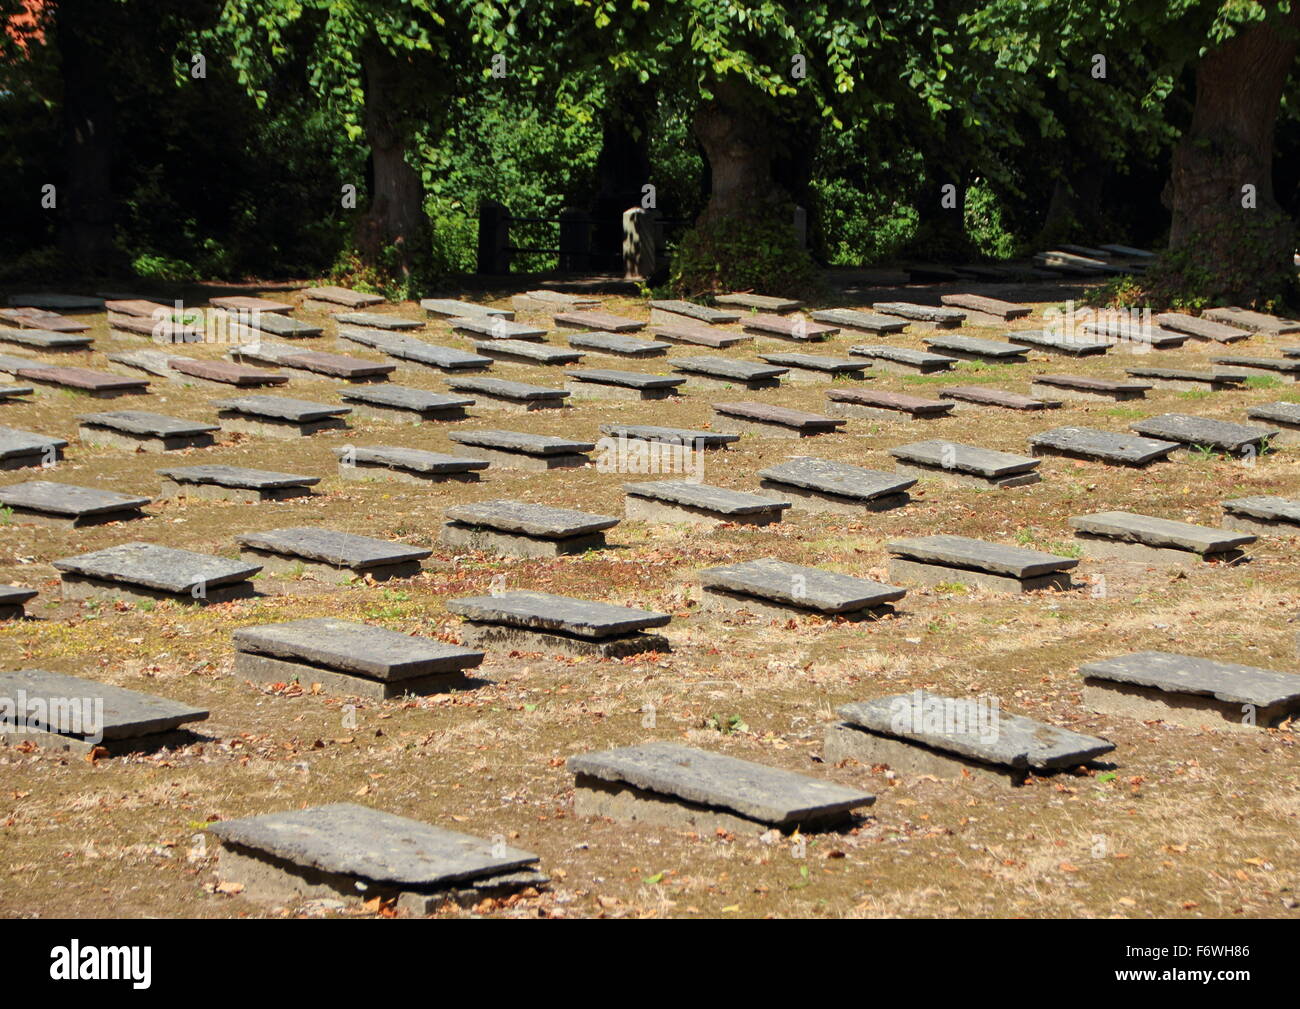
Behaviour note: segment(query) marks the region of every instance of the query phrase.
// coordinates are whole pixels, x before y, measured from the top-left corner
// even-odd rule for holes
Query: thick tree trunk
[[[1278,293],[1283,279],[1293,277],[1292,257],[1295,246],[1295,225],[1274,198],[1272,161],[1274,132],[1281,94],[1297,59],[1295,31],[1300,28],[1300,7],[1295,7],[1283,18],[1249,28],[1202,58],[1196,73],[1196,102],[1190,127],[1174,152],[1170,180],[1163,197],[1173,216],[1170,236],[1171,266],[1216,289],[1195,292],[1205,297],[1252,301]],[[1254,208],[1243,206],[1247,186],[1253,187]]]
[[[777,206],[789,198],[774,181],[772,170],[773,122],[742,85],[730,81],[713,84],[713,98],[698,107],[694,121],[694,132],[704,151],[709,165],[711,188],[709,201],[696,224],[715,223],[719,221],[771,216]]]
[[[70,264],[82,270],[106,271],[114,254],[113,199],[111,172],[113,137],[113,99],[110,88],[112,79],[95,40],[96,32],[103,30],[98,4],[82,3],[60,3],[57,8],[57,33],[62,72],[65,182],[57,193],[61,248]]]

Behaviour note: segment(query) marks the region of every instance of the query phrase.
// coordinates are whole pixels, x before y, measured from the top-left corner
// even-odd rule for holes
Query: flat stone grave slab
[[[904,393],[870,389],[832,389],[827,391],[828,411],[841,416],[887,420],[909,419],[913,420],[930,419],[947,416],[953,411],[955,403],[927,399]]]
[[[23,328],[31,328],[44,330],[48,332],[71,333],[83,333],[91,328],[87,323],[65,317],[56,312],[33,308],[9,308],[0,310],[0,319]]]
[[[907,595],[904,589],[813,567],[801,566],[770,558],[705,569],[699,572],[705,608],[724,611],[746,611],[756,615],[784,619],[793,615],[810,614],[854,620],[874,619],[894,611],[891,604]]]
[[[600,426],[601,433],[624,442],[637,442],[683,447],[693,450],[721,450],[739,441],[740,435],[709,431],[645,425],[607,423]]]
[[[171,362],[176,358],[166,351],[138,348],[126,351],[108,353],[106,356],[111,365],[119,365],[114,370],[124,374],[134,375],[140,372],[160,377],[175,382],[181,381],[177,373],[172,370]]]
[[[50,351],[87,351],[91,349],[93,341],[90,337],[31,328],[25,329],[18,328],[0,327],[0,342]]]
[[[446,379],[448,387],[454,391],[472,394],[476,405],[485,408],[505,410],[512,412],[530,412],[546,409],[561,409],[567,406],[566,399],[572,395],[568,390],[484,377],[463,377],[457,376]]]
[[[553,312],[563,310],[597,309],[603,300],[587,295],[580,295],[559,291],[539,289],[512,296],[512,307],[517,311]]]
[[[1220,356],[1212,358],[1214,365],[1220,365],[1230,372],[1261,375],[1293,382],[1300,378],[1300,360],[1283,358],[1236,356]]]
[[[1088,401],[1123,401],[1144,398],[1151,385],[1147,383],[1117,381],[1090,376],[1063,374],[1045,374],[1035,376],[1031,383],[1031,393],[1061,399]]]
[[[471,398],[430,392],[425,390],[395,385],[383,385],[373,387],[353,389],[341,393],[341,398],[352,405],[355,415],[369,418],[401,423],[419,423],[425,421],[456,421],[467,417],[466,408],[476,402]]]
[[[32,361],[31,366],[19,369],[14,373],[16,377],[39,384],[74,390],[94,398],[115,398],[128,395],[146,395],[150,384],[147,380],[82,368],[38,365]]]
[[[563,366],[579,363],[584,356],[582,352],[537,342],[509,339],[479,342],[474,345],[477,353],[497,360],[543,366]]]
[[[836,710],[842,721],[827,726],[823,758],[833,764],[849,758],[867,766],[887,765],[894,772],[950,778],[994,779],[1018,787],[1032,775],[1043,776],[1091,763],[1116,748],[1112,743],[1023,716],[1007,714],[971,698],[951,698],[918,689],[909,694],[886,696],[842,706]]]
[[[192,421],[144,411],[123,410],[85,414],[78,417],[80,439],[83,443],[123,448],[135,451],[157,452],[174,451],[212,446],[215,442],[212,432],[221,430],[218,425]]]
[[[335,322],[341,324],[392,331],[413,330],[422,328],[425,324],[424,320],[403,318],[399,316],[381,313],[361,312],[347,312],[334,315]]]
[[[566,328],[578,328],[586,330],[612,332],[634,332],[645,328],[647,323],[601,311],[568,311],[556,313],[553,317],[554,324]]]
[[[543,328],[509,320],[499,316],[474,316],[449,319],[448,324],[457,332],[475,335],[492,340],[509,340],[540,341],[545,339],[549,331]]]
[[[1264,534],[1294,534],[1300,531],[1300,500],[1273,496],[1251,496],[1221,502],[1225,513],[1223,524],[1224,528]]]
[[[352,382],[366,382],[385,381],[396,368],[393,364],[369,361],[354,357],[298,348],[292,345],[262,342],[255,344],[242,345],[228,353],[238,362],[244,358]]]
[[[424,299],[419,302],[421,308],[431,315],[447,318],[500,317],[513,322],[515,312],[508,309],[496,308],[458,300],[446,299]]]
[[[683,523],[710,525],[723,523],[762,526],[780,522],[785,511],[793,502],[703,484],[677,480],[625,483],[625,518],[652,522]]]
[[[929,306],[904,302],[881,302],[872,304],[872,310],[888,317],[894,317],[936,328],[959,328],[966,319],[966,313],[954,308]]]
[[[1226,343],[1247,338],[1251,335],[1251,331],[1208,319],[1196,317],[1180,313],[1162,313],[1155,316],[1156,323],[1166,329],[1184,333],[1198,339]]]
[[[151,319],[160,318],[176,310],[174,306],[143,299],[120,299],[104,301],[103,307],[108,313],[143,319]]]
[[[270,574],[300,574],[332,582],[345,582],[356,579],[381,581],[409,577],[419,573],[420,561],[431,555],[431,550],[360,535],[315,527],[295,527],[235,534],[242,559],[261,565]]]
[[[68,444],[65,440],[41,434],[0,426],[0,470],[14,470],[32,467],[51,467],[63,458],[63,451]]]
[[[1178,443],[1085,427],[1065,426],[1048,430],[1031,436],[1029,442],[1031,453],[1036,456],[1051,455],[1092,460],[1110,464],[1143,467],[1157,461],[1166,461],[1171,454],[1179,448]]]
[[[354,804],[333,804],[214,823],[208,829],[221,841],[217,869],[220,879],[243,884],[242,895],[257,902],[278,904],[301,899],[388,899],[399,910],[419,916],[430,914],[449,901],[469,908],[488,898],[503,898],[529,887],[542,887],[548,880],[537,870],[538,856],[511,847]]]
[[[671,342],[650,340],[613,333],[596,331],[567,334],[567,341],[570,346],[591,353],[627,358],[644,358],[664,356],[672,346]]]
[[[44,481],[29,482],[0,487],[0,506],[11,510],[14,521],[66,528],[78,528],[146,517],[141,510],[151,499],[94,488]]]
[[[981,322],[1004,323],[1027,317],[1033,312],[1032,307],[989,297],[972,294],[959,293],[941,295],[939,300],[943,306],[964,312],[969,322]]]
[[[209,306],[228,311],[244,313],[261,313],[282,315],[292,311],[294,307],[292,304],[254,296],[221,296],[209,298]]]
[[[470,431],[452,431],[448,436],[451,441],[471,448],[473,457],[487,459],[493,466],[528,471],[548,471],[552,469],[584,466],[591,460],[587,454],[596,447],[593,443],[522,432],[486,429]]]
[[[940,397],[978,406],[1024,411],[1039,411],[1059,408],[1063,404],[1058,400],[1043,400],[993,387],[974,385],[955,385],[943,387],[939,391]]]
[[[684,317],[711,325],[718,325],[734,323],[740,321],[741,313],[734,311],[718,309],[681,300],[651,300],[649,303],[651,323],[655,324],[666,321],[671,323],[677,317]]]
[[[580,816],[599,817],[707,832],[718,830],[752,834],[770,829],[810,831],[829,830],[852,822],[853,811],[874,804],[874,796],[830,782],[670,742],[651,743],[577,755],[569,758],[566,765],[575,775],[574,813]]]
[[[302,293],[309,306],[332,312],[347,310],[358,310],[384,303],[385,299],[379,295],[366,293],[331,285],[305,289]]]
[[[241,627],[232,634],[236,651],[233,675],[259,683],[296,681],[304,686],[318,683],[330,693],[379,700],[411,694],[426,694],[473,686],[464,671],[482,664],[484,653],[421,636],[416,636],[348,620],[328,618],[313,618]]]
[[[1126,320],[1103,320],[1080,323],[1080,329],[1083,334],[1103,338],[1111,342],[1117,347],[1139,347],[1143,353],[1150,350],[1170,350],[1182,347],[1191,337],[1187,334],[1144,323],[1136,323]]]
[[[724,330],[713,329],[704,324],[683,321],[650,326],[651,334],[663,341],[667,341],[671,343],[704,346],[714,349],[724,349],[752,339],[751,335]]]
[[[339,327],[338,334],[341,339],[371,347],[405,364],[417,365],[444,373],[460,374],[489,370],[493,363],[492,358],[458,349],[432,344],[406,336],[380,331],[343,326]]]
[[[753,433],[774,437],[801,438],[836,432],[845,424],[845,420],[791,408],[751,401],[712,403],[712,408],[717,416],[715,424],[718,430],[729,433]]]
[[[1130,429],[1142,435],[1178,443],[1183,448],[1201,447],[1229,454],[1257,453],[1278,433],[1277,429],[1217,420],[1194,415],[1170,413],[1143,419],[1130,424]]]
[[[993,591],[1015,594],[1046,589],[1065,590],[1072,588],[1070,571],[1078,565],[1079,560],[1030,549],[953,535],[936,535],[889,542],[886,547],[890,554],[889,575],[891,580],[933,586],[955,583],[975,586]]]
[[[248,325],[236,323],[233,329],[243,342],[255,342],[263,338],[260,334],[268,334],[288,339],[305,339],[323,335],[324,327],[276,313],[260,313],[250,316],[239,316],[240,322]]]
[[[1243,374],[1228,374],[1197,370],[1162,368],[1132,368],[1125,371],[1130,377],[1144,380],[1152,386],[1182,391],[1205,390],[1217,391],[1242,387],[1247,377]]]
[[[1280,335],[1300,333],[1300,321],[1282,318],[1250,310],[1235,307],[1210,308],[1202,313],[1202,318],[1234,327],[1268,335]]]
[[[1006,340],[1014,344],[1023,344],[1045,352],[1077,357],[1103,355],[1112,347],[1111,343],[1077,336],[1072,333],[1064,334],[1042,331],[1006,331],[1005,336]]]
[[[907,492],[918,481],[914,478],[811,457],[801,457],[759,471],[760,486],[791,500],[794,509],[861,516],[865,513],[884,511],[903,506],[911,500]]]
[[[677,389],[687,381],[684,377],[607,369],[576,369],[565,372],[570,380],[565,387],[575,395],[629,401],[663,400],[679,393]]]
[[[718,295],[715,299],[718,304],[733,306],[765,312],[781,314],[789,313],[802,307],[802,301],[742,292]]]
[[[691,384],[714,388],[741,388],[752,391],[779,387],[781,378],[788,369],[769,365],[720,357],[703,356],[670,359],[670,364],[674,370],[687,375]]]
[[[198,604],[210,604],[251,597],[255,594],[250,578],[260,570],[260,566],[216,556],[160,546],[149,543],[133,542],[51,562],[61,574],[63,598],[71,600],[93,598],[141,600],[167,600]]]
[[[909,324],[909,320],[875,313],[848,309],[831,309],[811,312],[811,317],[814,322],[824,323],[840,328],[882,335],[902,332]]]
[[[33,387],[25,386],[0,384],[0,404],[7,402],[18,402],[23,397],[31,395],[34,391]]]
[[[923,351],[885,345],[855,345],[848,350],[850,354],[870,358],[873,363],[873,371],[890,373],[911,374],[932,374],[951,370],[958,363],[956,358]]]
[[[251,395],[216,401],[213,405],[218,408],[221,427],[224,431],[248,433],[280,438],[294,438],[312,435],[320,431],[346,429],[348,425],[343,418],[352,411],[350,407],[341,407],[284,397],[261,395]]]
[[[871,362],[850,358],[794,353],[759,354],[761,359],[769,364],[786,368],[788,379],[793,382],[824,382],[836,380],[860,381],[867,377],[865,373],[871,366]]]
[[[1278,432],[1274,440],[1279,444],[1300,444],[1300,403],[1276,402],[1252,407],[1247,410],[1247,415],[1250,419],[1264,421],[1277,428]]]
[[[342,479],[352,481],[366,481],[376,479],[392,480],[422,486],[445,482],[479,482],[478,471],[488,468],[490,461],[409,448],[390,446],[345,446],[332,449],[339,460],[338,473]]]
[[[172,312],[169,308],[159,307],[159,314],[151,318],[109,312],[108,319],[110,328],[117,331],[129,332],[148,337],[158,343],[201,343],[205,341],[205,334],[202,328],[185,324],[165,317],[163,313]]]
[[[1250,729],[1275,727],[1300,710],[1300,675],[1167,652],[1146,651],[1088,663],[1078,668],[1084,679],[1084,703],[1096,711],[1148,721],[1160,720],[1193,728]]]
[[[1195,525],[1190,523],[1119,511],[1112,511],[1070,517],[1069,521],[1086,555],[1091,557],[1130,560],[1156,564],[1195,565],[1203,561],[1236,562],[1245,556],[1242,548],[1256,541],[1255,535]]]
[[[289,376],[226,361],[172,358],[168,364],[173,371],[201,385],[218,388],[253,388],[285,385],[289,382]]]
[[[110,756],[151,751],[166,746],[184,746],[200,738],[180,726],[208,719],[209,711],[176,701],[88,679],[40,669],[23,669],[11,672],[0,672],[0,742],[13,746],[31,742],[45,749],[87,755],[99,747]]]
[[[500,499],[448,507],[444,514],[447,522],[443,525],[440,540],[444,545],[529,558],[543,558],[582,553],[606,548],[605,531],[618,524],[619,518],[521,501]]]
[[[48,292],[28,293],[12,294],[7,297],[7,304],[12,307],[23,308],[23,307],[62,312],[93,312],[103,310],[105,302],[103,298]]]
[[[157,498],[163,500],[177,497],[235,501],[245,503],[283,500],[311,495],[311,487],[321,482],[319,477],[229,466],[217,464],[167,468],[156,471],[162,479],[162,488]]]
[[[802,316],[785,316],[773,314],[756,314],[742,318],[742,327],[745,332],[799,342],[810,342],[823,341],[840,332],[840,327],[807,320]]]
[[[668,614],[532,591],[514,591],[495,595],[447,600],[447,610],[464,618],[463,637],[471,646],[610,658],[619,658],[647,652],[667,653],[671,646],[663,636],[645,631],[667,625],[672,618]]]
[[[0,620],[21,620],[25,618],[25,604],[39,594],[37,590],[19,586],[0,583]]]
[[[936,336],[923,341],[930,350],[939,352],[944,356],[965,360],[1005,364],[1017,364],[1026,362],[1026,348],[1015,344],[969,337],[953,336]]]

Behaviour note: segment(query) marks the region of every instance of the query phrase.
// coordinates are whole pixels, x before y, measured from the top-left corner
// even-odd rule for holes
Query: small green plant
[[[1191,389],[1179,393],[1179,397],[1184,400],[1195,401],[1203,400],[1207,398],[1211,395],[1211,391],[1204,389]]]
[[[729,735],[736,732],[747,732],[750,728],[739,714],[725,714],[715,713],[707,716],[704,720],[703,727],[710,730],[717,731],[724,735]]]
[[[4,506],[0,506],[0,525],[8,525],[12,524],[13,511],[12,507]]]
[[[969,587],[963,583],[957,582],[944,582],[938,583],[934,586],[935,590],[942,593],[955,594],[964,594],[969,591]]]

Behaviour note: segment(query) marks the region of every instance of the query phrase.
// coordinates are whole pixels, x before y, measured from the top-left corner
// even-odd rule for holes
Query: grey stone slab
[[[32,456],[44,457],[52,461],[62,457],[62,451],[69,444],[62,439],[35,433],[0,426],[0,465],[6,460],[19,459]]]
[[[46,481],[28,482],[0,487],[0,505],[14,509],[18,513],[33,512],[70,518],[82,518],[103,514],[138,513],[139,509],[150,503],[151,498],[128,495],[100,489]]]
[[[1108,741],[1067,730],[1028,717],[996,712],[996,717],[981,720],[973,698],[950,698],[919,690],[841,706],[836,711],[847,724],[870,733],[903,739],[915,744],[965,756],[986,764],[1042,772],[1084,765],[1116,748]]]
[[[290,344],[263,343],[242,345],[229,352],[237,363],[243,359],[272,363],[280,366],[348,380],[373,379],[384,379],[396,369],[394,364],[369,361],[349,356],[302,349]]]
[[[944,355],[968,359],[975,359],[999,363],[1020,363],[1026,360],[1026,351],[1025,347],[1005,342],[958,336],[935,336],[924,341],[927,347]]]
[[[823,433],[836,431],[845,424],[846,420],[829,417],[823,415],[755,401],[715,402],[711,407],[722,418],[734,419],[796,430],[802,433]]]
[[[539,289],[512,296],[512,306],[519,311],[555,312],[561,310],[597,309],[601,303],[601,299],[588,296],[543,289]]]
[[[1022,411],[1038,411],[1058,408],[1062,405],[1059,401],[1038,399],[994,387],[973,385],[956,385],[945,387],[939,390],[940,397],[978,405]]]
[[[7,343],[53,351],[76,351],[89,350],[94,342],[88,337],[31,328],[19,329],[0,327],[0,343]]]
[[[1087,678],[1150,687],[1167,692],[1205,695],[1234,704],[1250,704],[1264,709],[1282,705],[1292,707],[1300,703],[1300,675],[1161,651],[1145,651],[1084,664],[1078,670]]]
[[[463,414],[463,410],[475,402],[471,398],[430,392],[426,390],[394,385],[379,386],[346,390],[340,394],[342,399],[351,403],[372,405],[419,413],[434,413],[444,411],[454,411]]]
[[[634,372],[609,369],[573,369],[566,371],[566,375],[581,382],[622,386],[635,389],[674,389],[686,382],[684,378],[640,372]]]
[[[132,369],[176,381],[177,375],[172,368],[173,355],[163,351],[147,349],[135,349],[127,351],[110,353],[105,356],[110,362]]]
[[[902,494],[918,482],[914,478],[811,457],[804,457],[760,470],[758,475],[773,482],[861,501]]]
[[[715,300],[720,304],[733,305],[744,308],[755,309],[761,312],[770,312],[782,314],[797,310],[802,306],[802,302],[790,299],[741,292],[718,295]]]
[[[923,373],[931,373],[950,370],[957,364],[957,360],[951,357],[913,349],[886,345],[855,345],[850,348],[850,354],[871,358],[877,368],[887,364],[901,367],[910,372]]]
[[[744,492],[738,492],[710,485],[671,480],[625,483],[624,488],[628,495],[678,505],[701,509],[724,516],[735,517],[781,510],[790,506],[789,502]]]
[[[490,367],[493,362],[491,358],[454,348],[432,344],[399,334],[346,326],[340,326],[338,332],[340,338],[376,349],[395,359],[429,366],[443,371],[480,370]]]
[[[206,710],[158,696],[74,676],[40,669],[22,669],[11,672],[0,672],[0,737],[10,729],[15,742],[23,735],[22,728],[96,742],[96,735],[106,741],[135,739],[174,731],[182,725],[205,720],[210,713]]]
[[[589,452],[597,446],[593,443],[523,432],[489,429],[468,431],[453,431],[448,435],[451,440],[460,444],[491,449],[541,456],[579,454]]]
[[[1282,318],[1250,310],[1234,307],[1208,309],[1204,312],[1202,318],[1221,323],[1237,328],[1270,335],[1282,335],[1300,332],[1300,321]]]
[[[1083,427],[1065,426],[1048,430],[1031,436],[1029,440],[1031,451],[1035,454],[1053,454],[1132,466],[1144,466],[1152,462],[1165,459],[1180,446],[1176,443]]]
[[[386,681],[392,681],[462,670],[479,665],[484,657],[482,653],[422,636],[416,636],[353,621],[328,618],[311,618],[286,622],[241,627],[234,632],[233,641],[237,650]]]
[[[704,324],[692,322],[683,318],[680,322],[662,323],[654,324],[649,328],[652,335],[673,343],[702,346],[717,349],[724,349],[752,339],[750,335],[712,328]]]
[[[89,312],[103,310],[105,302],[103,298],[48,292],[40,293],[22,293],[8,295],[7,304],[12,307],[25,307],[64,312]]]
[[[308,288],[302,292],[305,298],[316,301],[339,305],[352,309],[360,309],[383,303],[385,299],[379,295],[369,294],[333,285]]]
[[[1056,389],[1099,395],[1108,398],[1142,398],[1151,387],[1148,383],[1118,381],[1091,376],[1064,374],[1042,374],[1034,376],[1033,382]]]
[[[716,309],[681,300],[651,300],[648,304],[653,313],[657,311],[689,318],[712,325],[735,323],[742,317],[739,312]]]
[[[110,411],[79,415],[78,420],[81,424],[131,435],[165,438],[176,437],[190,437],[209,433],[220,429],[218,425],[192,421],[144,411]]]
[[[499,499],[452,506],[443,512],[447,519],[468,525],[550,539],[569,538],[607,530],[618,524],[620,518],[514,500]]]
[[[268,553],[315,562],[359,572],[395,565],[404,565],[430,557],[431,550],[360,535],[315,527],[293,527],[259,532],[238,533],[234,538],[240,546],[261,553]]]
[[[553,318],[555,325],[568,328],[580,328],[586,330],[613,332],[617,333],[638,331],[646,327],[647,323],[601,311],[572,311],[556,313]]]
[[[254,417],[266,417],[300,424],[315,421],[341,417],[351,412],[351,408],[323,404],[284,397],[261,395],[252,395],[216,401],[213,405],[222,410]]]
[[[180,484],[211,485],[228,488],[264,491],[313,486],[321,482],[319,477],[222,465],[217,464],[167,468],[155,471],[161,476]]]
[[[421,308],[431,315],[447,318],[500,317],[513,322],[514,314],[512,310],[491,307],[452,299],[424,299],[419,302]]]
[[[953,411],[955,403],[928,399],[904,393],[870,389],[831,389],[826,392],[830,411],[851,416],[878,417],[890,419],[899,416],[905,416],[915,419],[945,417]]]
[[[1203,556],[1234,551],[1255,541],[1256,536],[1128,512],[1111,511],[1070,517],[1069,523],[1077,532],[1101,539],[1140,544],[1147,547],[1164,548],[1192,552]]]
[[[630,440],[661,443],[707,449],[720,449],[740,441],[741,435],[699,430],[674,428],[646,425],[607,423],[600,426],[601,432],[608,436]]]
[[[1118,320],[1105,319],[1098,321],[1083,322],[1079,328],[1086,335],[1101,337],[1118,344],[1141,344],[1155,350],[1176,349],[1182,346],[1190,338],[1189,334],[1166,329],[1146,323],[1136,323],[1127,319]]]
[[[422,328],[425,324],[423,320],[414,320],[388,314],[364,312],[337,313],[334,317],[336,322],[342,324],[388,330],[410,330]]]
[[[902,461],[974,474],[987,478],[993,478],[1028,472],[1039,467],[1040,461],[1036,459],[960,443],[936,439],[909,444],[890,449],[891,455]]]
[[[1213,363],[1237,369],[1243,369],[1253,372],[1271,372],[1294,378],[1300,377],[1300,360],[1281,358],[1238,356],[1218,356],[1211,359]]]
[[[882,607],[907,595],[904,589],[813,567],[801,566],[770,558],[705,569],[698,573],[702,585],[829,615],[847,613]]]
[[[913,321],[929,323],[943,327],[958,327],[965,321],[966,313],[954,308],[939,307],[903,302],[880,302],[871,304],[873,311],[886,315],[895,316]]]
[[[1040,350],[1078,357],[1100,355],[1104,354],[1113,346],[1109,342],[1087,339],[1070,333],[1062,334],[1040,331],[1009,331],[1005,333],[1006,340],[1014,344],[1024,344]]]
[[[532,364],[556,366],[578,363],[585,356],[582,352],[537,342],[504,339],[475,343],[475,350],[482,355],[501,360],[518,361]]]
[[[670,363],[674,370],[691,375],[702,375],[727,380],[734,380],[747,382],[778,379],[787,372],[785,368],[719,357],[684,357],[671,359]]]
[[[1130,428],[1138,434],[1190,446],[1204,446],[1224,452],[1238,453],[1249,448],[1257,448],[1280,432],[1275,428],[1247,425],[1184,414],[1163,414],[1131,423]]]
[[[840,376],[859,377],[872,366],[870,362],[850,358],[794,353],[759,354],[761,359],[773,365],[786,368],[826,373],[827,377]]]
[[[801,315],[787,316],[768,314],[757,314],[742,318],[742,328],[747,332],[801,342],[812,342],[825,340],[841,331],[839,327],[809,320]]]
[[[579,755],[569,758],[566,766],[575,773],[580,786],[585,778],[621,785],[701,807],[730,811],[747,820],[780,828],[802,825],[812,826],[843,821],[855,810],[871,805],[875,797],[831,782],[669,742],[657,742]]]
[[[0,384],[0,403],[8,401],[17,401],[19,397],[31,395],[35,390],[29,386],[12,385]]]
[[[961,536],[935,535],[888,542],[886,546],[890,554],[924,563],[969,569],[1024,579],[1067,571],[1077,567],[1079,560],[1021,547],[983,541]]]
[[[1185,333],[1193,337],[1221,342],[1228,342],[1248,338],[1252,331],[1210,320],[1179,313],[1162,313],[1155,316],[1155,321],[1163,328]]]
[[[1150,380],[1154,384],[1165,384],[1176,383],[1194,387],[1209,386],[1213,388],[1230,388],[1242,385],[1245,381],[1246,376],[1199,370],[1164,368],[1133,368],[1126,371],[1130,377]]]
[[[939,301],[946,307],[978,313],[984,315],[995,316],[1006,322],[1029,316],[1032,312],[1032,307],[974,294],[958,293],[941,295]]]
[[[294,307],[292,304],[259,297],[241,296],[221,296],[208,299],[212,307],[228,311],[242,313],[251,313],[284,314],[292,311]]]
[[[324,333],[323,327],[277,313],[261,312],[254,315],[241,315],[240,320],[248,324],[246,333],[241,333],[242,338],[254,340],[260,338],[257,334],[264,333],[290,339],[302,339],[320,336]]]
[[[1252,419],[1261,420],[1286,426],[1300,426],[1300,403],[1282,402],[1277,402],[1248,408],[1247,416]]]
[[[56,569],[67,574],[82,576],[100,581],[138,586],[178,595],[193,595],[196,591],[230,585],[245,581],[261,570],[260,566],[211,555],[138,542],[121,544],[101,550],[51,562]]]
[[[405,470],[423,474],[444,474],[465,473],[489,468],[487,461],[416,449],[392,446],[343,446],[332,449],[334,453],[340,460],[342,465],[357,464],[368,464]]]
[[[1300,500],[1273,496],[1250,496],[1222,502],[1222,507],[1231,516],[1256,520],[1265,525],[1291,526],[1300,527]]]
[[[483,377],[456,377],[447,379],[447,386],[456,391],[473,393],[500,399],[522,402],[561,401],[569,397],[570,393],[566,390],[523,383]]]
[[[0,353],[0,372],[16,375],[21,371],[29,369],[50,368],[54,367],[25,356],[18,356],[14,354],[8,354]]]
[[[19,607],[33,599],[39,594],[38,590],[19,586],[0,583],[0,607]]]
[[[449,325],[458,332],[475,334],[493,340],[542,340],[549,334],[546,329],[508,320],[500,316],[475,316],[449,319]]]
[[[672,346],[670,342],[649,340],[620,334],[596,331],[569,334],[566,339],[570,346],[586,351],[622,357],[638,358],[663,356]]]
[[[447,600],[446,606],[449,611],[472,621],[566,634],[585,639],[598,639],[665,626],[671,621],[671,615],[667,614],[540,592],[514,591],[496,595]]]
[[[832,309],[811,312],[812,321],[833,325],[840,328],[880,334],[889,334],[902,332],[908,325],[907,320],[887,316],[875,313],[846,309]]]

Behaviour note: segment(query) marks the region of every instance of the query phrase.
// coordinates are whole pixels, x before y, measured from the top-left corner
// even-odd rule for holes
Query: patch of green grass
[[[1179,393],[1179,398],[1184,400],[1195,401],[1203,400],[1212,395],[1211,391],[1206,389],[1193,389],[1184,391]]]
[[[705,717],[703,724],[704,728],[719,732],[724,735],[728,735],[734,732],[745,732],[750,728],[739,714],[729,714],[713,713]]]
[[[966,594],[969,590],[969,586],[959,582],[943,582],[935,585],[934,589],[939,592],[954,594]]]
[[[1244,383],[1244,387],[1251,389],[1268,389],[1280,387],[1284,384],[1276,377],[1260,375],[1248,375]]]
[[[1107,416],[1123,419],[1132,420],[1144,417],[1146,412],[1142,409],[1129,407],[1116,407],[1105,410]]]

